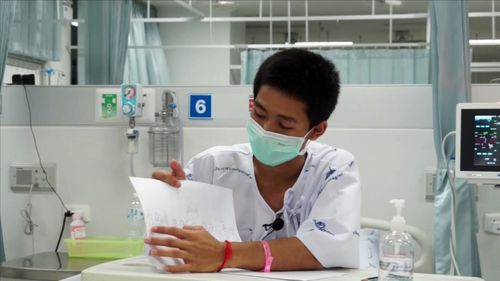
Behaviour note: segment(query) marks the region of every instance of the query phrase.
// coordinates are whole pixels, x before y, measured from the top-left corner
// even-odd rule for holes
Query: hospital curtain
[[[169,85],[169,76],[165,54],[163,48],[149,48],[152,46],[162,46],[158,23],[132,22],[130,28],[130,32],[128,42],[128,46],[150,46],[147,48],[129,48],[127,53],[125,65],[123,81],[127,83],[139,83],[145,85]],[[145,18],[147,15],[147,6],[134,0],[133,7],[132,18]],[[157,13],[156,8],[151,7],[150,16],[155,18]]]
[[[265,50],[267,51],[257,50],[247,50],[240,53],[241,65],[240,80],[240,84],[244,85],[247,84],[252,84],[259,67],[263,61],[276,52],[277,51],[273,51]]]
[[[10,33],[12,24],[13,16],[15,10],[16,2],[15,0],[9,0],[5,1],[0,1],[0,100],[1,98],[1,92],[4,73],[7,55],[9,38]],[[5,255],[2,229],[1,216],[0,217],[0,263],[5,261]]]
[[[17,1],[15,12],[15,22],[12,27],[11,37],[9,43],[9,53],[44,61],[56,61],[61,59],[62,44],[63,22],[56,22],[62,16],[62,6],[61,1],[31,0],[29,1]]]
[[[342,84],[429,84],[429,78],[428,72],[429,66],[429,55],[427,49],[333,49],[329,50],[312,50],[334,63],[339,71]],[[241,76],[241,84],[251,84],[260,64],[275,51],[248,50],[241,53],[241,63],[242,67]]]
[[[101,0],[97,1],[89,0],[81,0],[77,2],[78,4],[78,17],[85,21],[79,25],[79,46],[83,48],[83,69],[79,69],[79,84],[121,84],[123,80],[125,61],[126,57],[132,7],[132,0]]]
[[[451,269],[450,238],[452,193],[446,171],[446,162],[441,155],[441,142],[448,133],[455,130],[455,110],[457,103],[470,101],[470,63],[468,17],[468,0],[446,1],[435,0],[430,2],[431,30],[431,74],[433,98],[433,116],[434,140],[438,164],[435,190],[436,196],[434,206],[434,238],[435,272],[441,274],[449,274]],[[478,231],[478,221],[474,190],[464,180],[456,179],[456,254],[459,271],[462,275],[475,276],[481,276],[476,235]],[[453,138],[449,138],[446,145],[446,156],[449,160],[454,158],[455,150]]]

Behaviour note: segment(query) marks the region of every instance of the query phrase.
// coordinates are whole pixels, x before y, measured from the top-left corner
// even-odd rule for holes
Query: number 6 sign
[[[190,111],[189,118],[198,119],[210,119],[212,118],[211,111],[212,113],[211,106],[211,95],[190,95]]]

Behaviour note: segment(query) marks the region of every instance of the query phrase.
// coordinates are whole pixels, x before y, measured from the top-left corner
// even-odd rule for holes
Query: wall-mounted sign
[[[211,98],[212,96],[208,94],[191,94],[190,97],[190,103],[189,118],[194,119],[212,119],[212,102]]]

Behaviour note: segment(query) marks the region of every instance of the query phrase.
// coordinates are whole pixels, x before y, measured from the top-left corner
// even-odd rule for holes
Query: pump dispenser
[[[396,210],[396,214],[391,221],[391,231],[385,234],[383,238],[380,242],[380,253],[379,276],[379,281],[402,281],[400,280],[408,281],[413,280],[414,258],[414,251],[411,235],[404,230],[406,223],[402,213],[404,207],[405,201],[401,199],[394,199],[389,202],[394,205]]]
[[[395,206],[396,210],[396,214],[393,218],[391,222],[391,230],[396,231],[403,231],[405,224],[406,226],[406,221],[402,215],[402,211],[404,207],[405,201],[400,199],[393,199],[389,201],[389,202]]]

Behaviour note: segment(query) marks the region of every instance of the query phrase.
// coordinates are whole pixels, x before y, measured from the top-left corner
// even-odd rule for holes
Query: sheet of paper
[[[140,199],[144,215],[147,231],[153,226],[173,226],[182,228],[185,225],[201,225],[206,229],[218,240],[241,241],[236,224],[233,203],[232,191],[229,189],[195,181],[182,181],[182,187],[176,188],[158,180],[146,178],[129,177]],[[157,260],[157,266],[168,264],[178,264],[183,262],[180,259],[162,258]]]
[[[303,271],[287,271],[265,272],[247,271],[237,270],[233,270],[230,269],[222,273],[229,274],[240,275],[256,277],[269,279],[286,280],[309,281],[341,276],[346,273],[339,272],[334,270],[325,270]]]

